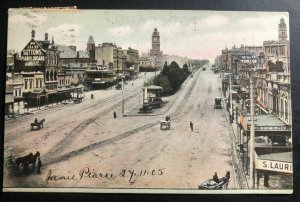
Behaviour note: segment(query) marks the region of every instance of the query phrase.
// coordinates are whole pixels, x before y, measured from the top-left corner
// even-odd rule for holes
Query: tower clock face
[[[158,42],[158,38],[154,38],[153,40],[154,42]]]

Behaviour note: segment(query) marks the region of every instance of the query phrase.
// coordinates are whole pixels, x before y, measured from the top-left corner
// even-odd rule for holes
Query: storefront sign
[[[255,167],[256,169],[265,170],[273,171],[278,172],[289,173],[293,173],[293,167],[292,163],[276,161],[260,159],[258,157],[255,162]]]
[[[254,130],[263,131],[288,131],[288,127],[286,126],[254,126]],[[247,129],[250,130],[250,125],[249,126],[248,124]]]
[[[42,50],[38,44],[37,46],[37,43],[33,41],[32,41],[22,50],[21,55],[22,58],[25,62],[25,66],[40,66],[43,64],[40,62],[44,61],[45,58]]]

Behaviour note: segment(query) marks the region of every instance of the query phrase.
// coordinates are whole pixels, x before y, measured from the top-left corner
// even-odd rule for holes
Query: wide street
[[[231,189],[239,188],[238,177],[235,171],[233,144],[230,125],[226,120],[223,109],[213,109],[214,97],[220,96],[220,79],[208,67],[206,71],[198,70],[193,77],[189,77],[174,96],[174,102],[166,109],[162,115],[148,116],[121,116],[122,110],[122,91],[113,89],[102,91],[87,92],[81,104],[70,103],[46,110],[38,111],[33,114],[5,122],[4,146],[14,146],[16,157],[40,151],[43,165],[40,175],[35,174],[10,178],[5,174],[4,179],[4,184],[13,187],[82,187],[105,188],[164,188],[197,189],[198,184],[210,178],[217,172],[219,177],[223,177],[227,170],[231,172],[229,187]],[[142,74],[139,79],[128,82],[124,89],[125,109],[125,114],[138,107],[142,100],[142,92],[141,88],[146,80],[155,74],[152,73]],[[45,118],[44,128],[34,131],[30,131],[30,124],[36,116],[39,120]],[[164,119],[166,115],[171,115],[171,130],[161,130],[159,121]],[[117,118],[113,119],[113,110],[117,111]],[[50,172],[52,176],[56,176],[45,182]],[[194,125],[194,132],[190,128],[190,120]],[[94,94],[94,99],[90,98],[90,93]]]

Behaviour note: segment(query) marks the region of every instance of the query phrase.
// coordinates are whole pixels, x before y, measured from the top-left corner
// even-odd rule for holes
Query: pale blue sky
[[[13,49],[20,52],[31,38],[31,30],[35,28],[36,34],[36,39],[40,40],[44,39],[44,34],[48,31],[50,40],[53,36],[56,44],[71,45],[75,45],[80,49],[84,51],[89,35],[93,35],[96,45],[105,42],[114,42],[125,50],[129,47],[137,49],[141,52],[147,52],[151,47],[151,37],[154,27],[157,27],[161,37],[161,49],[166,54],[174,54],[193,58],[202,59],[206,58],[212,60],[217,56],[226,45],[230,48],[235,43],[238,47],[242,44],[251,45],[262,45],[263,40],[278,40],[278,26],[281,16],[289,26],[288,17],[288,13],[278,12],[252,12],[218,11],[154,10],[79,10],[72,12],[31,10],[29,9],[11,9],[9,12],[8,35],[8,49]]]

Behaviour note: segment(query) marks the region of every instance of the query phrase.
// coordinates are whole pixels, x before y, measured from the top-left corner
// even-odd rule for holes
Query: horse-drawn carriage
[[[33,130],[36,126],[39,130],[40,129],[43,127],[43,121],[44,123],[45,119],[40,120],[42,121],[37,121],[37,119],[32,123],[31,124],[31,130]]]
[[[84,97],[76,97],[78,98],[74,98],[74,100],[73,100],[75,104],[81,103],[83,98]],[[93,97],[92,98],[93,100]]]
[[[30,154],[20,157],[15,158],[14,148],[12,147],[7,147],[5,148],[4,163],[5,167],[7,168],[10,174],[17,174],[15,175],[24,174],[28,174],[34,171],[35,169],[35,167],[38,157],[40,157],[40,154],[37,150],[36,154],[28,153]],[[30,169],[31,166],[31,171]]]
[[[230,181],[229,178],[230,180],[230,173],[228,170],[226,174],[223,178],[217,180],[213,179],[209,179],[205,181],[198,185],[198,189],[214,190],[217,189],[227,189],[228,185]]]
[[[170,116],[166,116],[165,120],[161,120],[160,123],[160,127],[162,131],[163,128],[167,129],[170,129],[171,125],[171,121]]]
[[[170,121],[161,120],[160,123],[160,127],[161,129],[165,128],[166,129],[170,129],[171,125],[171,121],[169,120]]]

